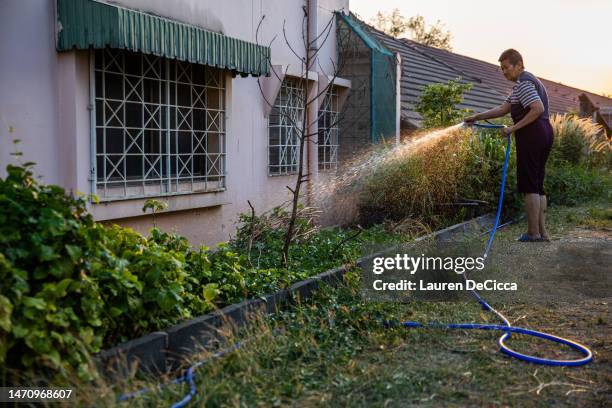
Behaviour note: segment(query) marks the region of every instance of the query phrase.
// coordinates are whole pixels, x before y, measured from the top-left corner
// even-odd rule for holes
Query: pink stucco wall
[[[26,154],[23,160],[37,162],[37,173],[48,183],[61,183],[62,179],[57,158],[61,152],[57,142],[59,126],[59,91],[57,81],[59,66],[59,56],[55,50],[53,4],[49,1],[24,0],[26,1],[0,1],[0,173],[4,176],[6,164],[14,161],[10,154],[13,150],[12,139],[21,139],[20,149]],[[13,127],[13,132],[9,133],[9,127]]]
[[[72,191],[90,192],[90,174],[89,59],[87,51],[56,52],[54,38],[54,0],[5,0],[0,3],[0,164],[2,174],[7,163],[11,162],[11,137],[22,138],[21,149],[24,153],[24,160],[37,162],[36,171],[45,182],[59,184]],[[267,167],[267,120],[256,78],[227,77],[226,95],[227,190],[222,192],[193,194],[161,199],[169,203],[168,211],[157,216],[158,226],[187,236],[194,245],[205,244],[211,245],[227,239],[233,233],[239,212],[249,211],[248,199],[259,213],[288,199],[289,193],[285,186],[294,183],[293,176],[269,177]],[[260,41],[267,44],[274,35],[278,36],[272,44],[272,63],[298,70],[301,64],[284,42],[282,28],[285,19],[289,41],[298,52],[304,52],[301,38],[302,0],[248,0],[219,2],[215,0],[118,0],[113,3],[189,23],[245,40],[254,42],[256,29],[261,17],[265,15],[260,31]],[[91,204],[90,209],[97,220],[122,224],[143,232],[152,226],[150,217],[142,215],[141,208],[145,200],[133,199],[101,204]],[[317,25],[321,30],[332,16],[331,9],[348,9],[348,0],[320,0]],[[336,59],[334,29],[321,54],[320,61],[325,71],[331,70],[331,60]],[[316,160],[316,149],[311,149],[311,160]],[[8,126],[13,126],[14,132],[9,135]],[[317,179],[315,164],[313,180]]]

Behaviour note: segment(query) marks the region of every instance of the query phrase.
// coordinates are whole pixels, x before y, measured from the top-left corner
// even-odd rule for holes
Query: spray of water
[[[394,160],[416,154],[431,147],[460,128],[462,124],[458,124],[445,128],[416,133],[392,148],[373,149],[356,157],[340,169],[332,177],[323,177],[314,185],[313,194],[315,205],[324,210],[325,215],[321,221],[325,224],[340,225],[349,223],[356,219],[358,210],[359,195],[363,187],[363,181],[381,166]]]

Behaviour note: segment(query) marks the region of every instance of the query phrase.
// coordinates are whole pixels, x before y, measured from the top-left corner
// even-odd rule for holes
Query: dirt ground
[[[520,243],[515,240],[526,228],[525,220],[499,231],[487,262],[491,266],[469,277],[478,281],[493,279],[503,282],[516,282],[518,291],[479,292],[491,305],[502,312],[514,325],[552,334],[582,343],[593,351],[593,362],[581,367],[553,367],[525,363],[500,354],[495,341],[499,334],[472,330],[454,330],[408,329],[398,344],[394,344],[384,356],[363,355],[362,365],[382,364],[392,373],[390,382],[403,383],[394,377],[423,378],[422,386],[414,388],[414,382],[406,381],[403,388],[394,385],[387,391],[377,391],[387,397],[367,400],[340,398],[332,393],[330,400],[345,406],[438,406],[597,407],[612,406],[612,330],[610,310],[612,299],[612,231],[611,208],[601,207],[554,208],[550,211],[549,224],[552,242]],[[501,323],[491,312],[482,310],[473,299],[455,299],[454,302],[417,302],[405,304],[402,319],[420,321]],[[506,344],[519,352],[552,359],[575,359],[582,356],[569,347],[528,336],[513,334]]]
[[[551,231],[551,243],[519,243],[514,240],[526,229],[525,221],[499,232],[490,257],[494,266],[486,270],[486,278],[518,283],[517,292],[488,292],[484,295],[489,303],[505,314],[513,325],[550,333],[585,344],[593,351],[593,362],[583,367],[548,367],[526,364],[507,359],[502,366],[513,365],[522,373],[515,376],[497,376],[497,380],[507,379],[507,388],[491,378],[491,388],[499,386],[498,399],[490,402],[492,406],[612,406],[612,330],[610,310],[612,299],[612,231],[608,209],[607,217],[592,217],[592,210],[581,208],[555,210],[549,224]],[[570,348],[525,336],[513,335],[507,344],[523,353],[556,359],[579,358],[579,354]],[[489,401],[487,393],[473,392],[474,400],[465,401],[466,405],[477,405]],[[497,320],[487,312],[483,317],[490,322]],[[524,374],[525,367],[532,372],[530,378]],[[474,280],[483,280],[485,277],[475,275]],[[423,400],[420,404],[431,405]],[[465,332],[469,337],[474,334]]]
[[[511,258],[515,251],[522,255],[521,259],[514,259],[514,268],[505,269],[509,278],[514,277],[522,288],[514,302],[505,303],[504,309],[512,324],[551,333],[583,343],[593,350],[593,362],[584,367],[563,369],[563,375],[545,380],[538,377],[536,368],[533,375],[533,387],[523,387],[522,391],[541,396],[547,388],[557,389],[546,403],[550,405],[573,406],[612,406],[612,328],[610,320],[610,307],[612,300],[612,232],[608,229],[591,229],[578,226],[570,226],[555,230],[550,243],[532,244],[506,243],[507,256]],[[542,355],[557,359],[579,356],[567,347],[556,347],[547,342],[525,339],[526,350],[531,354]],[[503,235],[510,236],[520,228],[516,228]],[[500,262],[508,264],[502,255]]]

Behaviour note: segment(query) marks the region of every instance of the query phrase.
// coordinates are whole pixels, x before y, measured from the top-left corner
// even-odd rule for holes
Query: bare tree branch
[[[353,234],[347,237],[340,242],[335,246],[331,252],[331,256],[334,256],[339,249],[346,243],[354,239],[363,232],[363,227],[362,229],[361,225],[357,225],[358,231]]]
[[[323,40],[321,44],[325,44],[326,43],[330,33],[333,26],[332,24],[335,17],[336,16],[332,16],[323,30],[309,45],[309,48],[311,48],[310,45],[316,43],[318,39],[322,36],[321,35],[325,34],[325,38]],[[314,60],[313,62],[318,62],[318,55],[322,49],[324,47],[320,46],[319,46],[314,48],[314,52],[312,56]]]
[[[246,201],[251,209],[250,227],[249,234],[249,238],[247,248],[247,258],[249,262],[250,265],[251,263],[251,251],[254,237],[255,215],[255,210],[249,199]]]
[[[337,77],[338,73],[339,72],[334,69],[334,73],[328,84],[309,101],[308,100],[308,104],[312,103],[316,100],[322,95],[326,94],[329,90],[331,90]],[[332,63],[333,65],[333,60]],[[334,67],[335,69],[335,64]]]
[[[321,32],[321,33],[316,36],[316,37],[310,42],[314,44],[320,38],[325,34],[326,30],[328,30],[328,26],[331,29],[332,24],[335,18],[335,15],[332,15],[332,16],[326,25]],[[325,39],[324,39],[322,43],[325,43],[327,39],[327,34]]]
[[[343,58],[338,65],[331,59],[332,74],[328,75],[323,68],[319,58],[322,49],[330,37],[334,24],[334,15],[320,32],[312,31],[318,29],[310,26],[309,10],[303,6],[304,15],[302,21],[302,37],[305,55],[301,56],[288,37],[286,21],[283,21],[282,33],[284,41],[292,54],[301,61],[301,76],[297,78],[297,86],[304,92],[300,95],[301,103],[300,110],[301,121],[295,117],[295,109],[275,109],[275,115],[280,115],[290,127],[292,137],[296,138],[299,143],[297,147],[297,171],[295,175],[295,186],[285,186],[292,194],[292,198],[285,203],[291,203],[290,217],[286,229],[281,262],[287,267],[289,263],[289,248],[296,236],[296,221],[298,216],[301,190],[303,183],[311,183],[311,175],[310,166],[306,170],[307,150],[312,142],[311,138],[318,135],[320,131],[313,132],[309,129],[316,126],[321,117],[330,113],[319,109],[317,101],[322,97],[326,97],[334,87],[344,60]],[[317,66],[317,71],[324,74],[328,83],[311,97],[308,90],[310,84],[309,73],[312,68]],[[273,109],[275,101],[268,100],[264,92],[261,80],[258,79],[258,86],[268,106]],[[343,115],[335,111],[332,123],[326,127],[336,127]],[[273,74],[282,84],[283,78],[273,69]],[[342,48],[345,39],[340,37],[338,47]],[[256,29],[258,34],[264,17]],[[288,65],[283,76],[287,77]],[[255,40],[260,41],[257,34]],[[311,110],[317,108],[317,113]],[[313,120],[308,119],[313,116]],[[339,247],[345,242],[341,242]]]
[[[283,27],[282,29],[283,35],[285,42],[290,50],[298,59],[298,60],[303,61],[303,57],[302,57],[295,51],[287,37],[286,28],[286,20],[283,20]]]

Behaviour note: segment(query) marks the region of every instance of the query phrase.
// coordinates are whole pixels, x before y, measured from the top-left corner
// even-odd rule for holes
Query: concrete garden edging
[[[352,267],[349,263],[296,283],[283,290],[227,306],[223,308],[172,326],[164,331],[158,331],[120,344],[110,349],[102,351],[95,357],[103,371],[112,374],[124,374],[136,364],[138,369],[151,374],[157,374],[178,368],[187,357],[220,340],[223,336],[219,329],[223,327],[238,328],[244,326],[254,313],[269,315],[275,313],[291,303],[310,298],[322,283],[335,287],[341,282],[345,273]],[[433,238],[440,240],[449,240],[456,235],[479,231],[492,226],[494,218],[489,213],[418,238],[417,241]],[[361,265],[363,258],[356,261],[357,266]]]
[[[178,367],[187,357],[220,340],[224,335],[219,331],[223,327],[238,328],[243,326],[249,321],[249,317],[256,313],[267,315],[275,313],[289,303],[308,299],[322,282],[334,286],[341,282],[344,274],[351,266],[347,264],[319,274],[311,278],[293,284],[289,288],[238,303],[186,321],[170,327],[164,331],[158,331],[120,344],[110,349],[101,351],[95,358],[102,370],[110,374],[125,375],[136,363],[139,370],[153,374],[162,373]]]

